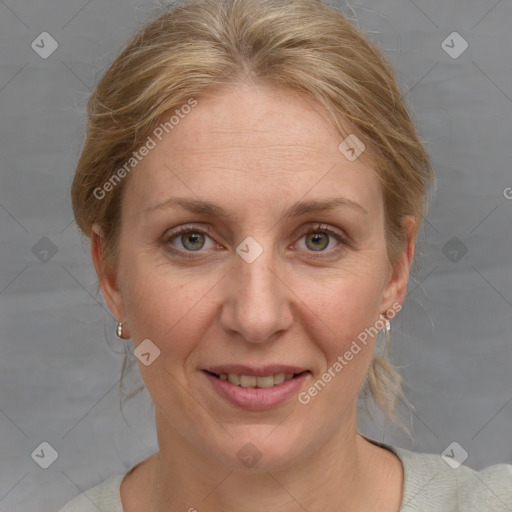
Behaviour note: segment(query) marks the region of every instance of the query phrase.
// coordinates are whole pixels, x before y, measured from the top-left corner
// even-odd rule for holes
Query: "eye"
[[[188,258],[195,258],[194,253],[201,253],[203,250],[212,249],[217,246],[209,235],[210,231],[209,227],[200,228],[196,226],[190,225],[178,228],[165,234],[161,242],[170,252],[177,256]],[[324,253],[336,253],[346,248],[350,243],[347,237],[342,233],[334,230],[325,225],[316,225],[303,232],[299,242],[294,245],[305,252]],[[304,239],[304,244],[300,243]]]
[[[343,249],[348,243],[347,238],[342,234],[324,225],[317,225],[309,228],[306,232],[302,234],[301,241],[303,238],[305,242],[304,244],[307,251],[311,252],[336,252]]]
[[[168,233],[162,238],[162,244],[168,247],[171,252],[182,255],[186,257],[191,257],[185,253],[199,252],[203,249],[213,248],[214,245],[213,241],[208,234],[210,230],[208,227],[201,229],[194,226],[184,226]],[[210,241],[210,245],[206,244],[208,238]]]

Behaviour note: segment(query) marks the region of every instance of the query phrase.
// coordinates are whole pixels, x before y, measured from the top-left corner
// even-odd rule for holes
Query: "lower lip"
[[[270,388],[245,388],[232,384],[226,380],[222,380],[204,371],[202,372],[211,384],[214,390],[225,399],[237,406],[249,410],[262,410],[272,408],[282,404],[291,397],[298,394],[304,382],[309,377],[309,372],[302,373],[296,377]]]

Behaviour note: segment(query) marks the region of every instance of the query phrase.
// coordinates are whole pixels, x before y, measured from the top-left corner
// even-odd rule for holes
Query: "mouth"
[[[218,379],[243,388],[254,388],[263,389],[275,387],[309,372],[309,370],[305,370],[297,373],[289,372],[280,372],[261,376],[232,373],[218,373],[206,370],[203,371]]]
[[[256,411],[262,411],[281,406],[287,403],[302,390],[313,374],[310,370],[294,366],[272,365],[258,368],[241,365],[226,365],[201,369],[201,373],[205,376],[206,393],[212,393],[240,409]]]

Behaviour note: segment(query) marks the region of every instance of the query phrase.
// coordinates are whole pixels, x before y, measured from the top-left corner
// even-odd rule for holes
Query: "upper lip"
[[[254,367],[237,364],[226,364],[228,365],[211,366],[202,369],[212,373],[221,374],[233,374],[251,376],[265,376],[274,375],[280,373],[289,373],[298,374],[308,370],[304,368],[293,366],[277,364],[258,367]]]

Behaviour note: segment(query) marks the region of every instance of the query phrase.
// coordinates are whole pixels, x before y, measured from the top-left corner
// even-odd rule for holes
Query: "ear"
[[[91,257],[100,282],[101,289],[108,307],[118,321],[124,321],[125,313],[122,296],[117,283],[117,273],[116,269],[106,268],[104,258],[103,231],[98,224],[94,224],[92,228],[93,232],[90,239],[91,247]]]
[[[382,314],[392,308],[395,303],[403,304],[407,291],[410,269],[414,259],[415,249],[415,244],[418,227],[414,218],[409,216],[404,219],[403,224],[407,234],[407,241],[402,250],[398,263],[395,268],[390,269],[388,281],[383,293],[381,309]]]

